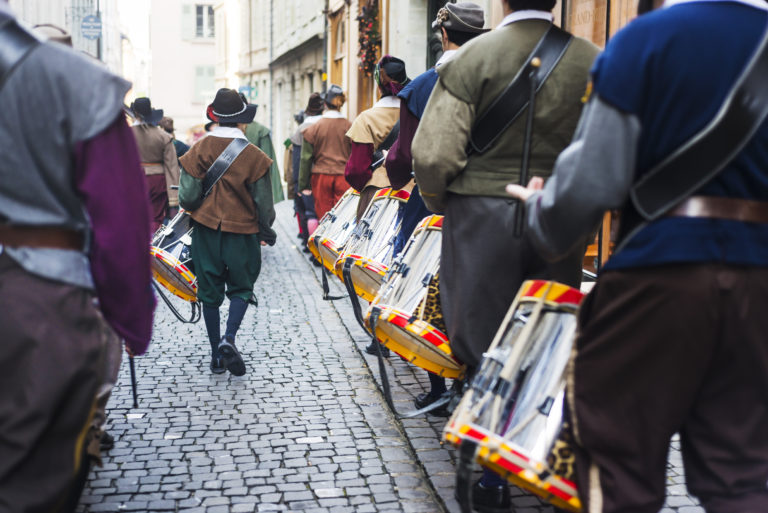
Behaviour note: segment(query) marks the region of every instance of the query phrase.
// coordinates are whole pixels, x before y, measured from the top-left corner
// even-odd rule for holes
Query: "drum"
[[[369,302],[373,300],[393,259],[395,237],[399,229],[399,210],[404,207],[410,195],[406,190],[394,190],[390,188],[379,189],[359,222],[355,228],[347,244],[335,264],[335,273],[342,278],[342,268],[348,258],[352,261],[350,272],[352,282],[358,295]]]
[[[414,365],[447,378],[462,378],[466,367],[453,357],[446,332],[439,303],[438,276],[440,261],[443,216],[433,215],[423,219],[416,228],[400,257],[392,265],[385,282],[365,315],[369,329],[371,312],[377,312],[376,336],[384,345]]]
[[[318,226],[308,240],[308,247],[311,253],[330,271],[334,272],[334,264],[338,258],[341,251],[346,244],[356,225],[356,220],[355,216],[359,195],[354,189],[350,188],[342,196],[333,208],[323,216]]]
[[[160,227],[153,237],[150,249],[153,277],[162,285],[173,294],[186,301],[197,302],[197,279],[195,275],[190,251],[192,226],[190,215],[182,208],[168,225]]]
[[[444,439],[459,446],[463,442],[477,443],[476,457],[479,463],[506,477],[510,482],[539,496],[560,508],[575,512],[581,511],[581,504],[573,477],[564,471],[569,466],[555,464],[554,459],[565,452],[561,446],[567,436],[563,429],[563,418],[566,378],[565,373],[577,327],[576,311],[584,296],[580,291],[559,283],[546,281],[527,281],[522,286],[470,386],[444,430]]]

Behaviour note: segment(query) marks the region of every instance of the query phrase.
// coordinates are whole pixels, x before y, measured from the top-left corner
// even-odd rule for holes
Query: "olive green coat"
[[[467,156],[466,150],[476,117],[484,112],[510,83],[550,24],[543,20],[520,20],[478,37],[463,46],[452,60],[438,68],[439,78],[415,135],[412,148],[415,177],[427,206],[434,212],[443,212],[447,192],[465,195],[506,197],[505,186],[509,183],[517,183],[519,179],[526,120],[525,112],[503,133],[492,147],[484,153]],[[534,123],[534,132],[529,175],[547,177],[551,174],[557,156],[570,142],[578,121],[586,92],[591,64],[598,53],[598,47],[584,39],[574,38],[560,62],[537,94]]]

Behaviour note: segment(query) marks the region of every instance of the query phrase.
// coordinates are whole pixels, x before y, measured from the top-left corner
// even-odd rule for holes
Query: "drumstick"
[[[137,381],[135,367],[134,359],[133,355],[129,355],[129,364],[131,379],[132,390],[133,396],[133,408],[138,408],[137,389]]]

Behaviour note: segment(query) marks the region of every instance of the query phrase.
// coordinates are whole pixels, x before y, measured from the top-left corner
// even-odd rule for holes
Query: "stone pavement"
[[[453,494],[455,451],[439,443],[444,420],[433,417],[399,420],[389,411],[380,392],[377,362],[361,350],[369,342],[354,318],[349,300],[322,301],[318,269],[311,266],[299,247],[289,201],[277,205],[278,245],[264,249],[262,273],[256,286],[259,308],[249,308],[237,340],[249,369],[244,378],[209,373],[209,347],[203,324],[185,325],[175,319],[164,304],[158,303],[152,344],[147,355],[136,359],[140,408],[133,410],[128,365],[124,364],[109,409],[109,430],[116,438],[115,448],[104,457],[104,465],[92,472],[78,512],[131,511],[242,512],[285,511],[324,512],[459,512]],[[387,366],[398,411],[410,411],[414,396],[428,388],[426,374],[393,356]],[[664,513],[703,513],[686,493],[677,442],[669,459],[669,498]],[[517,513],[553,513],[553,508],[520,491],[513,498]],[[337,294],[342,290],[332,279],[330,284]]]

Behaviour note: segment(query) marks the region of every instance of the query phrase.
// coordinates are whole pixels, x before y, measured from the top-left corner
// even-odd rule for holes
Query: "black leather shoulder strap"
[[[211,166],[203,179],[203,198],[207,197],[216,183],[218,182],[239,154],[250,144],[248,140],[243,138],[235,138],[232,141],[219,156]]]
[[[561,59],[573,39],[573,36],[552,24],[532,52],[513,80],[501,94],[477,120],[472,129],[469,150],[480,153],[487,151],[528,106],[531,88],[531,73],[533,69],[530,62],[535,58],[540,59],[541,65],[533,76],[533,82],[537,93]]]
[[[0,26],[0,91],[12,73],[17,69],[19,65],[41,41],[31,33],[22,27],[14,19],[9,19]]]
[[[755,53],[734,85],[717,114],[704,129],[690,139],[658,165],[642,177],[631,189],[630,196],[634,207],[646,221],[656,219],[711,180],[745,147],[768,116],[768,27]]]

